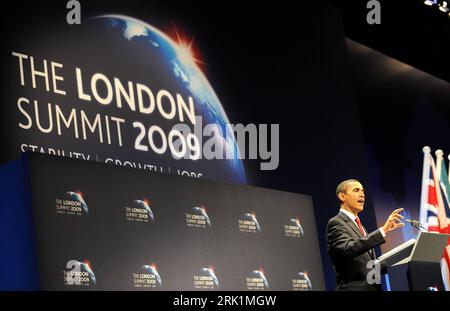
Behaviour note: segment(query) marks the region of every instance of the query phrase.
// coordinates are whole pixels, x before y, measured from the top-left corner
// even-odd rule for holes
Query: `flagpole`
[[[430,147],[426,146],[422,149],[424,155],[423,160],[422,184],[421,192],[420,211],[420,218],[419,218],[421,223],[428,227],[427,214],[427,208],[428,188],[429,184],[430,164],[431,151]]]
[[[450,154],[448,156],[449,164],[448,171],[447,169],[449,184],[450,182]]]
[[[440,181],[441,171],[442,167],[443,159],[444,152],[440,149],[439,149],[435,151],[436,159],[436,167],[437,175],[439,178]]]

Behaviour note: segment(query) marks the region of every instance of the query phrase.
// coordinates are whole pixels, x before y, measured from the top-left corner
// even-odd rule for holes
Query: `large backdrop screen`
[[[100,15],[84,20],[81,25],[65,25],[62,29],[53,27],[39,31],[35,38],[24,40],[11,48],[8,62],[11,70],[9,95],[15,123],[9,132],[13,150],[20,152],[30,151],[113,164],[148,170],[243,183],[246,178],[233,130],[219,98],[201,69],[201,61],[196,58],[193,42],[182,36],[183,30],[174,26],[165,32],[172,33],[172,37],[145,21],[122,15]]]
[[[218,290],[325,290],[322,265],[311,197],[302,195],[254,187],[222,183],[164,174],[160,174],[58,157],[30,154],[28,163],[36,232],[38,268],[40,276],[40,288],[48,290]]]

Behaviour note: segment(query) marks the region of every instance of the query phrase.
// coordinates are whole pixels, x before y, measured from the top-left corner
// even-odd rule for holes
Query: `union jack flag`
[[[443,152],[439,149],[436,153],[437,157],[437,166],[435,163],[429,147],[423,147],[424,159],[422,181],[422,186],[420,212],[420,222],[431,232],[450,234],[450,219],[446,217],[450,214],[450,186],[449,177],[446,170],[442,156]],[[445,249],[443,255],[441,262],[442,272],[444,282],[446,290],[450,290],[450,242]]]

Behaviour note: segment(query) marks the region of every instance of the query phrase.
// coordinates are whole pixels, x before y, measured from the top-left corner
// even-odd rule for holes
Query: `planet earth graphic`
[[[193,207],[192,210],[193,213],[197,215],[202,216],[205,218],[205,221],[209,228],[210,226],[211,228],[211,221],[208,214],[207,213],[205,207]]]
[[[208,268],[204,267],[203,269],[202,267],[200,271],[203,276],[210,277],[212,278],[213,282],[215,288],[219,288],[219,281],[217,277],[212,268]]]
[[[202,117],[202,128],[208,124],[215,124],[222,131],[214,131],[215,135],[203,137],[201,147],[212,136],[216,144],[221,144],[222,148],[232,148],[234,156],[232,159],[207,159],[203,158],[198,160],[184,159],[174,160],[170,154],[156,155],[149,152],[145,155],[139,152],[135,152],[131,157],[140,159],[144,158],[159,164],[171,167],[174,172],[177,168],[199,172],[206,178],[237,183],[246,184],[246,177],[242,161],[238,156],[239,152],[238,146],[234,136],[225,134],[230,122],[216,93],[205,75],[199,67],[197,62],[189,54],[186,47],[150,24],[131,17],[120,15],[102,15],[90,19],[84,24],[86,36],[90,43],[91,57],[102,67],[108,66],[108,71],[112,74],[118,74],[125,81],[125,77],[148,86],[153,92],[162,89],[167,90],[172,94],[180,94],[184,99],[192,97],[196,116]],[[145,119],[135,113],[133,117],[141,117],[140,121],[149,125],[155,124],[167,131],[180,120],[167,120],[156,114],[150,115]],[[199,139],[201,135],[195,134]]]
[[[299,272],[298,275],[298,279],[306,282],[306,286],[307,286],[305,290],[312,290],[312,284],[310,279],[307,273],[305,272]]]
[[[144,271],[144,272],[154,276],[156,281],[156,285],[159,287],[162,287],[162,279],[155,266],[153,265],[143,265],[142,268]]]
[[[89,216],[89,210],[87,205],[81,194],[72,191],[68,191],[65,195],[67,199],[77,202],[81,205],[80,206],[87,216],[88,214]]]
[[[262,279],[264,286],[264,288],[269,288],[269,284],[267,279],[262,271],[258,270],[254,270],[251,274],[251,277],[258,278]]]
[[[133,203],[136,208],[147,210],[146,211],[150,220],[153,221],[155,220],[153,211],[151,209],[147,201],[145,200],[133,200],[135,201]]]
[[[300,235],[303,236],[304,236],[304,230],[300,222],[297,218],[291,218],[289,221],[290,225],[291,225],[295,226],[299,228]]]

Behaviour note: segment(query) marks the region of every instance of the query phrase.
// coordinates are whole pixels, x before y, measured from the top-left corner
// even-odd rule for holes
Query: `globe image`
[[[226,135],[226,129],[230,123],[220,101],[213,88],[193,57],[189,53],[188,47],[176,41],[152,25],[130,17],[119,15],[104,15],[91,18],[83,25],[89,32],[86,39],[90,40],[88,45],[91,57],[103,67],[107,64],[108,73],[119,75],[123,81],[129,80],[144,84],[155,93],[163,88],[173,94],[179,94],[185,99],[192,97],[195,108],[195,115],[201,117],[202,126],[213,124],[220,128],[214,135],[203,137],[198,133],[194,133],[204,145],[206,140],[213,138],[216,145],[220,145],[222,149],[231,148],[235,157],[231,159],[174,159],[170,153],[159,155],[150,151],[145,154],[139,151],[134,152],[126,156],[143,161],[149,161],[170,168],[172,173],[180,173],[187,170],[200,173],[205,178],[238,183],[246,183],[246,177],[242,161],[238,156],[239,152],[237,144],[233,135]],[[130,113],[130,117],[140,121],[148,126],[158,125],[167,132],[180,120],[166,120],[156,113],[146,116]],[[128,136],[135,138],[137,132],[133,128],[134,132]],[[121,113],[129,113],[123,108]],[[187,125],[193,126],[185,121]]]
[[[156,286],[161,287],[162,287],[162,279],[156,268],[156,266],[152,264],[153,265],[143,265],[142,268],[144,272],[154,276],[156,281]]]
[[[291,218],[289,221],[290,225],[298,227],[299,231],[301,236],[304,236],[304,230],[299,220],[300,219],[295,218]]]
[[[219,288],[219,281],[212,268],[208,268],[204,267],[206,268],[201,268],[200,273],[204,276],[212,278],[213,282],[215,288]]]
[[[207,213],[205,207],[193,207],[192,209],[192,213],[201,216],[203,216],[208,227],[211,227],[211,221],[208,214]]]
[[[254,222],[255,225],[258,232],[261,232],[261,227],[259,221],[257,219],[255,214],[253,213],[245,213],[242,218],[242,219],[247,221]]]
[[[258,270],[254,270],[251,274],[251,277],[258,278],[259,278],[263,280],[264,288],[269,288],[269,284],[267,278],[265,276],[263,271]]]
[[[299,272],[298,275],[298,279],[304,281],[306,286],[305,285],[305,290],[312,290],[312,284],[310,279],[307,273],[308,272]]]
[[[72,191],[68,191],[65,195],[67,199],[77,202],[81,205],[80,206],[86,215],[89,215],[89,210],[87,205],[81,194]]]
[[[136,208],[143,209],[146,211],[150,220],[153,221],[155,220],[153,211],[151,209],[147,201],[145,200],[134,200],[134,202],[133,203]]]

